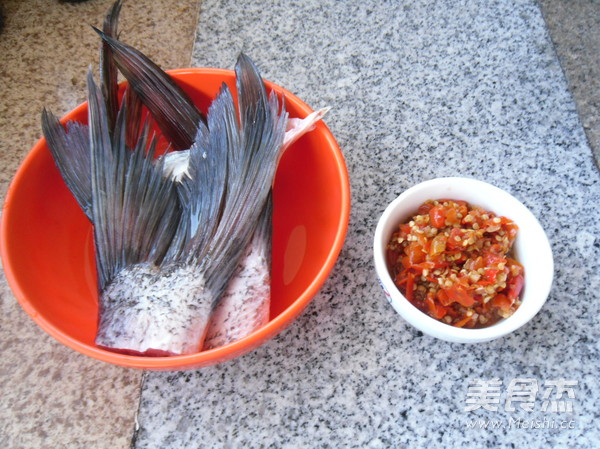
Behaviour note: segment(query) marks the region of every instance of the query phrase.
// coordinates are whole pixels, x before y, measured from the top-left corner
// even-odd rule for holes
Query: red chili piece
[[[414,305],[425,313],[447,324],[467,328],[480,328],[489,326],[513,314],[520,305],[520,295],[524,285],[524,269],[512,256],[512,249],[518,228],[511,220],[460,201],[442,199],[427,201],[420,206],[416,215],[407,222],[400,225],[387,246],[387,259],[396,284],[405,297]]]

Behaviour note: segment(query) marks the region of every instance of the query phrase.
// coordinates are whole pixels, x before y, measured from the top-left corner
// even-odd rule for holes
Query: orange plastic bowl
[[[17,299],[23,308],[41,328],[62,343],[81,353],[112,364],[155,370],[176,370],[198,368],[222,362],[244,354],[257,347],[284,329],[302,312],[325,281],[334,265],[343,244],[349,219],[350,195],[348,176],[343,156],[335,139],[324,123],[318,123],[315,129],[298,140],[282,157],[276,175],[274,186],[271,317],[269,322],[248,336],[225,346],[189,355],[156,358],[118,354],[98,348],[94,343],[97,327],[98,299],[92,230],[91,226],[61,178],[43,138],[37,142],[18,170],[8,191],[2,214],[0,251],[7,279]],[[235,77],[233,71],[200,68],[174,70],[169,72],[204,112],[224,81],[235,91]],[[283,88],[267,82],[267,88],[285,96],[286,104],[291,117],[304,117],[312,111],[305,103]],[[84,103],[65,116],[62,121],[73,120],[87,123],[87,104]]]

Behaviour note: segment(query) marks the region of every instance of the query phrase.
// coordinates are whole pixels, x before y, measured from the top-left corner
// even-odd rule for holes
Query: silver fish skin
[[[248,246],[234,275],[211,315],[203,349],[206,350],[222,346],[245,337],[268,322],[271,296],[270,256],[270,246],[263,236],[257,232]]]
[[[195,266],[189,265],[174,265],[158,267],[152,263],[128,266],[120,272],[102,292],[99,305],[99,323],[96,341],[96,345],[118,352],[137,355],[166,356],[199,352],[202,348],[206,328],[212,307],[212,295],[206,288],[204,279]]]

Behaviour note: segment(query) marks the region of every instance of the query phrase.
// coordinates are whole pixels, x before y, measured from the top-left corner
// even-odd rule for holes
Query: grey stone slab
[[[576,104],[580,118],[598,166],[600,166],[600,2],[594,0],[584,1],[552,0],[540,0],[540,5],[550,34]]]
[[[266,77],[292,91],[313,107],[333,106],[326,120],[346,156],[352,190],[352,213],[346,243],[331,276],[304,314],[287,330],[250,354],[215,367],[184,373],[148,373],[142,392],[136,448],[233,447],[327,448],[450,447],[595,447],[600,436],[597,405],[600,398],[598,380],[600,214],[597,208],[600,197],[599,178],[577,111],[537,4],[534,0],[456,2],[423,0],[404,3],[379,1],[345,2],[330,0],[295,2],[229,1],[205,0],[202,7],[193,59],[194,65],[232,68],[239,50],[251,55]],[[549,236],[556,261],[555,280],[548,302],[532,321],[508,337],[485,344],[467,345],[447,343],[424,336],[402,320],[385,300],[372,267],[371,244],[376,222],[388,202],[407,188],[424,180],[453,174],[485,180],[512,193],[534,212]],[[468,389],[477,379],[502,381],[498,409],[466,411]],[[533,378],[540,388],[532,411],[510,411],[508,391],[512,381]],[[572,388],[572,413],[551,412],[544,398],[550,383],[563,379],[577,384]]]

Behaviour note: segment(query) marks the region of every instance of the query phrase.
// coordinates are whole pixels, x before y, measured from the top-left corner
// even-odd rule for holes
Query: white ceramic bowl
[[[469,343],[489,341],[503,336],[521,327],[536,315],[546,300],[552,284],[553,274],[553,260],[550,245],[545,232],[536,218],[521,202],[503,190],[484,182],[473,179],[454,177],[448,177],[425,181],[405,191],[388,206],[379,220],[374,237],[374,261],[377,274],[388,300],[394,308],[405,320],[424,333],[440,339],[454,342]],[[386,262],[386,246],[397,227],[415,214],[418,208],[424,201],[442,199],[462,200],[513,220],[519,228],[514,247],[515,257],[524,266],[525,282],[521,295],[522,304],[513,315],[486,328],[478,329],[467,329],[451,326],[434,319],[414,307],[400,292],[394,283]]]

